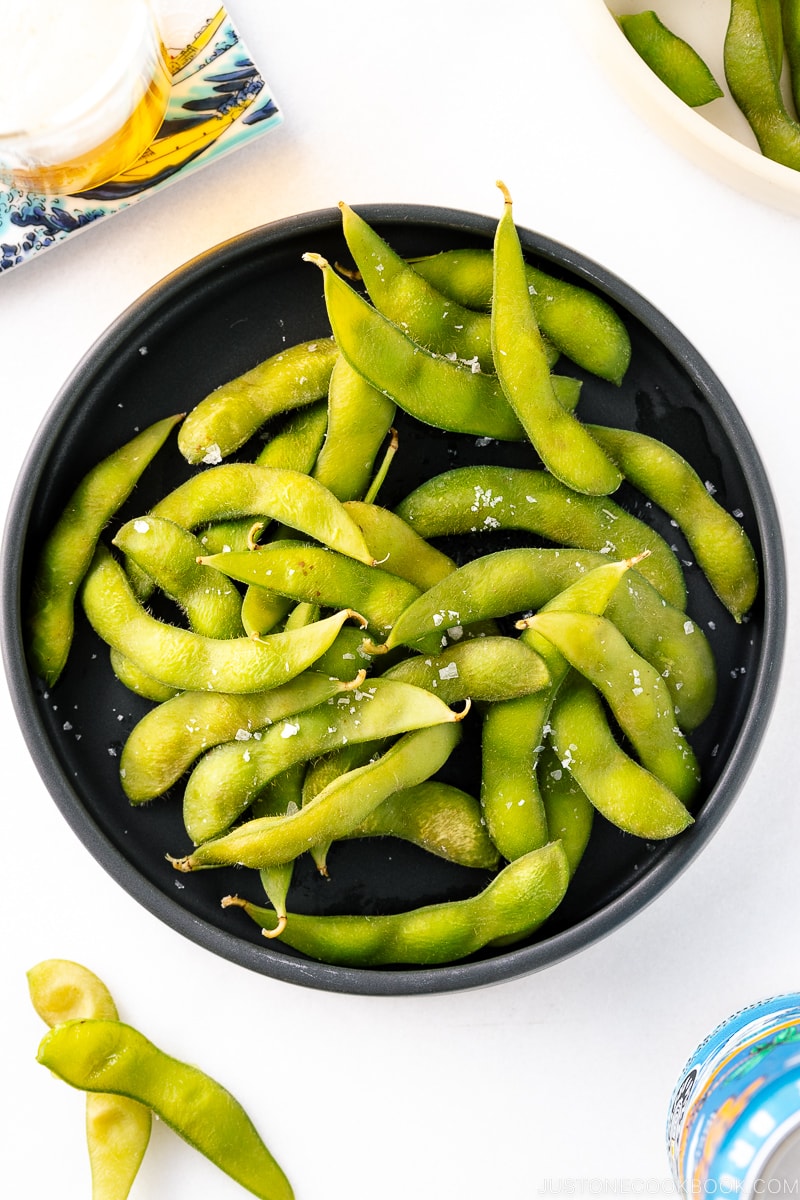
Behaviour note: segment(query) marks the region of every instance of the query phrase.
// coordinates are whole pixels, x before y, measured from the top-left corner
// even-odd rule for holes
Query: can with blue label
[[[752,1004],[720,1024],[696,1049],[682,1072],[670,1102],[667,1127],[668,1149],[674,1182],[684,1195],[701,1197],[730,1195],[745,1200],[774,1196],[800,1196],[800,993],[789,993]]]

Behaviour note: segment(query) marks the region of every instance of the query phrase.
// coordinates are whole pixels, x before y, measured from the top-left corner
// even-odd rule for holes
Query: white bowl
[[[639,115],[655,130],[696,163],[753,198],[793,213],[800,213],[800,173],[763,157],[746,119],[729,94],[723,67],[723,46],[730,10],[729,0],[663,0],[651,5],[649,0],[574,0],[576,19],[592,51]],[[706,62],[726,95],[700,108],[690,108],[665,86],[631,46],[615,20],[615,16],[639,11],[653,6],[663,23],[691,44]]]

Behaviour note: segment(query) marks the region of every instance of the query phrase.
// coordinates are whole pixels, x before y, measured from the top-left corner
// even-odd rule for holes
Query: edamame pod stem
[[[192,476],[155,505],[149,515],[171,520],[185,529],[195,529],[208,522],[235,517],[250,516],[276,520],[291,529],[300,531],[345,555],[372,566],[373,561],[360,530],[333,494],[319,482],[300,472],[245,463],[231,463],[212,468]]]
[[[340,356],[332,372],[328,397],[327,433],[312,473],[314,477],[342,501],[362,499],[368,489],[377,456],[392,426],[396,411],[395,404],[372,386]]]
[[[65,1022],[51,1030],[41,1042],[36,1060],[73,1087],[86,1091],[100,1091],[127,1096],[140,1102],[225,1173],[262,1200],[293,1200],[292,1188],[240,1103],[224,1088],[205,1073],[166,1054],[131,1026],[117,1021],[85,1020]]]
[[[326,396],[332,369],[339,352],[332,338],[324,337],[285,349],[211,392],[187,416],[178,441],[181,452],[189,463],[217,463],[248,441],[268,419],[280,413],[310,404]]]
[[[99,544],[82,589],[83,606],[90,623],[100,638],[138,665],[154,678],[181,691],[215,691],[238,694],[264,690],[288,681],[308,668],[331,645],[344,622],[353,616],[362,621],[352,610],[344,610],[302,629],[272,635],[258,642],[250,638],[212,639],[157,620],[148,614],[135,598],[122,569],[106,549]]]
[[[368,567],[326,548],[290,541],[282,541],[262,546],[253,551],[225,553],[201,557],[201,563],[215,568],[231,578],[298,600],[318,603],[324,607],[341,607],[340,598],[358,596],[366,620],[373,631],[385,634],[396,619],[420,594],[419,588],[379,567]]]
[[[383,672],[382,678],[410,683],[433,692],[446,704],[455,704],[469,698],[477,702],[493,702],[527,695],[545,688],[549,682],[549,673],[542,657],[520,639],[486,636],[459,643],[436,655],[416,655],[405,659]]]
[[[86,1095],[86,1131],[92,1182],[92,1200],[127,1200],[150,1140],[152,1121],[151,1110],[129,1097],[93,1092]],[[70,1020],[93,1019],[118,1020],[117,1008],[108,989],[96,975],[81,965],[67,960],[51,959],[38,964],[28,972],[29,991],[34,1008],[46,1023],[53,1027]]]
[[[202,544],[193,534],[170,521],[151,516],[135,518],[122,526],[111,542],[149,575],[158,587],[183,610],[193,631],[209,637],[228,638],[244,636],[241,615],[241,595],[224,574],[196,562],[203,551]]]
[[[211,692],[182,692],[147,712],[134,727],[125,742],[120,757],[120,780],[126,795],[132,803],[147,803],[170,788],[201,754],[213,747],[228,741],[248,742],[259,737],[261,730],[298,712],[318,705],[363,681],[361,674],[351,682],[342,682],[310,669],[267,691],[235,696]]]
[[[700,566],[716,594],[737,622],[749,611],[758,593],[759,571],[752,545],[740,523],[715,500],[708,484],[704,484],[692,467],[678,453],[659,441],[637,432],[594,426],[589,426],[596,438],[619,467],[631,484],[671,516],[682,530]]]
[[[366,967],[406,963],[420,965],[459,961],[500,937],[522,940],[535,932],[559,906],[570,878],[566,855],[557,841],[519,859],[502,870],[477,897],[431,905],[400,914],[369,916],[309,916],[291,913],[282,940],[313,959],[339,965]],[[258,907],[236,897],[226,897],[223,906],[240,906],[264,929],[272,929],[277,921],[273,910]]]
[[[345,502],[345,508],[361,529],[377,564],[384,570],[410,582],[423,591],[437,582],[455,569],[456,564],[417,533],[401,518],[389,510],[376,505],[358,501]]]
[[[221,865],[241,864],[259,869],[291,861],[314,845],[343,837],[362,822],[379,804],[401,789],[414,786],[429,778],[445,764],[460,738],[460,726],[454,721],[444,724],[434,725],[404,734],[380,758],[338,778],[298,811],[279,817],[264,817],[244,822],[221,836],[202,843],[188,856],[172,861],[177,870],[185,872]]]
[[[533,311],[542,332],[567,357],[593,374],[617,384],[621,382],[630,362],[631,344],[624,322],[606,300],[585,288],[552,276],[526,262],[526,277]],[[443,251],[434,255],[410,260],[415,270],[446,296],[468,307],[489,311],[492,303],[493,271],[493,254],[490,249],[471,248],[462,250]]]
[[[724,94],[707,65],[691,45],[677,35],[662,22],[654,11],[647,10],[638,13],[618,15],[617,20],[625,36],[642,59],[670,90],[691,107],[702,106]]]
[[[662,840],[676,835],[693,823],[692,815],[672,791],[619,747],[611,731],[597,690],[580,676],[573,675],[562,688],[551,715],[551,734],[554,747],[563,768],[568,770],[594,806],[607,820],[624,831],[649,840]]]
[[[294,716],[266,730],[260,740],[249,741],[244,745],[235,741],[219,745],[203,757],[192,772],[185,787],[183,806],[184,823],[189,836],[196,845],[222,833],[253,803],[269,780],[297,761],[308,761],[345,745],[387,737],[428,726],[457,723],[461,718],[432,693],[405,683],[375,679],[353,690]]]
[[[800,124],[788,113],[782,96],[779,78],[775,69],[759,0],[731,0],[729,21],[725,36],[723,56],[725,75],[731,94],[752,128],[762,153],[767,157],[795,170],[800,168]]]
[[[544,471],[490,466],[456,468],[431,478],[408,495],[394,510],[422,539],[497,529],[516,529],[561,544],[626,559],[648,549],[648,558],[640,564],[640,570],[674,607],[683,608],[686,601],[686,587],[680,562],[665,540],[654,530],[607,497],[599,498],[577,494]]]
[[[66,661],[73,637],[75,597],[92,560],[96,544],[105,525],[129,496],[140,477],[182,417],[178,414],[151,425],[89,471],[72,494],[61,516],[45,541],[36,567],[27,614],[28,650],[33,671],[51,686],[57,681]]]
[[[529,619],[530,627],[551,641],[568,662],[595,686],[606,700],[622,730],[632,744],[643,766],[665,784],[683,803],[688,804],[696,793],[700,780],[699,766],[693,751],[677,724],[669,693],[659,674],[640,656],[636,654],[611,622],[601,616],[568,612],[543,612]]]
[[[504,185],[498,184],[504,195],[504,211],[497,228],[494,245],[494,273],[491,324],[491,335],[494,364],[503,392],[546,468],[567,486],[582,494],[607,495],[616,490],[621,481],[620,473],[583,425],[561,405],[553,387],[548,360],[530,300],[521,245],[513,219],[511,198]]]
[[[399,407],[423,423],[447,430],[506,440],[523,440],[524,431],[505,398],[496,378],[434,354],[413,342],[400,328],[388,320],[336,274],[324,258],[316,254],[305,254],[305,259],[316,264],[323,272],[325,296],[330,323],[341,352],[355,370]]]

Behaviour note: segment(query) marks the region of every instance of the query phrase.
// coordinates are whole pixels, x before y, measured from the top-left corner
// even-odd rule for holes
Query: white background
[[[774,716],[748,783],[716,837],[671,888],[624,928],[567,961],[524,979],[455,995],[374,999],[326,994],[270,980],[213,957],[158,922],[117,886],[72,834],[40,783],[6,695],[2,693],[2,1038],[3,1174],[16,1197],[73,1200],[89,1196],[80,1098],[34,1062],[42,1025],[28,1003],[25,971],[46,956],[71,957],[93,968],[110,986],[123,1016],[176,1056],[197,1062],[239,1096],[291,1178],[299,1200],[525,1199],[543,1194],[669,1190],[663,1126],[670,1092],[687,1055],[712,1025],[745,1002],[800,986],[797,759],[800,647],[791,609],[786,658]],[[792,594],[800,567],[798,352],[799,217],[737,191],[647,127],[587,36],[586,0],[405,0],[404,4],[230,1],[229,9],[286,116],[282,127],[0,279],[2,513],[31,439],[66,376],[109,323],[150,286],[198,253],[251,227],[336,203],[422,202],[498,215],[498,177],[513,191],[516,219],[602,263],[646,296],[693,342],[727,387],[748,424],[767,469],[781,515]],[[222,1200],[242,1190],[159,1126],[132,1196],[139,1200]]]

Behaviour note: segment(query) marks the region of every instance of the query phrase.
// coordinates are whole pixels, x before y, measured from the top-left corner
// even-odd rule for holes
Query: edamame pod
[[[243,516],[273,519],[290,528],[302,532],[345,555],[372,566],[373,561],[360,530],[331,492],[310,476],[283,468],[262,467],[256,464],[232,463],[206,470],[192,476],[157,503],[149,515],[168,519],[186,529],[195,529],[209,522]]]
[[[270,782],[252,808],[252,818],[284,815],[298,809],[302,803],[303,780],[306,768],[303,762],[293,764]],[[294,862],[291,860],[285,863],[268,866],[260,869],[260,880],[266,896],[279,918],[279,922],[272,936],[277,936],[285,925],[287,917],[286,902],[294,871]]]
[[[342,501],[362,499],[368,489],[376,458],[391,428],[396,409],[393,402],[371,385],[340,356],[335,365],[331,377],[328,398],[327,432],[312,472],[314,477]]]
[[[769,158],[795,170],[800,169],[800,125],[787,110],[781,90],[779,76],[775,68],[760,0],[731,0],[729,21],[724,41],[723,56],[725,75],[731,94],[748,121],[763,154]]]
[[[188,856],[171,860],[178,871],[187,872],[212,866],[240,864],[258,869],[291,861],[314,845],[339,839],[356,827],[382,802],[401,789],[414,786],[429,778],[445,764],[460,738],[460,726],[453,720],[448,723],[428,726],[403,735],[377,760],[339,777],[298,811],[279,817],[261,817],[238,825],[225,834],[202,843]]]
[[[285,349],[215,390],[198,403],[187,416],[178,441],[181,452],[189,463],[217,463],[248,441],[266,421],[279,413],[312,403],[326,396],[332,369],[338,354],[334,340],[324,337]]]
[[[332,329],[342,354],[357,372],[402,409],[422,422],[442,429],[513,441],[524,439],[524,430],[505,399],[496,378],[431,353],[415,343],[398,327],[384,317],[351,287],[318,254],[305,254],[305,259],[316,264],[323,272],[326,304]]]
[[[423,592],[455,569],[455,563],[416,532],[396,514],[375,504],[355,501],[345,502],[345,508],[362,530],[371,552],[382,569],[412,583]]]
[[[225,1173],[262,1200],[292,1200],[293,1189],[241,1105],[226,1089],[202,1071],[167,1055],[134,1028],[119,1021],[98,1020],[71,1020],[55,1027],[42,1039],[36,1060],[73,1087],[86,1091],[112,1093],[136,1099]]]
[[[519,639],[487,636],[459,643],[436,655],[415,655],[405,659],[383,672],[382,678],[410,683],[434,692],[446,704],[456,704],[468,698],[478,702],[491,702],[510,699],[541,690],[549,683],[549,673],[541,656]]]
[[[625,36],[642,59],[665,85],[690,107],[700,107],[724,95],[708,66],[692,46],[669,29],[651,9],[636,13],[618,15],[617,20]]]
[[[512,529],[530,533],[561,545],[591,550],[618,558],[629,558],[646,550],[650,552],[639,569],[672,605],[682,609],[686,601],[686,588],[680,561],[662,537],[644,522],[630,514],[611,499],[578,495],[544,471],[490,466],[456,468],[431,478],[414,490],[394,510],[423,539],[454,534]]]
[[[569,772],[563,768],[551,745],[546,745],[537,761],[537,777],[545,809],[550,841],[560,841],[569,864],[570,878],[574,875],[588,846],[593,824],[594,808],[586,795]]]
[[[526,262],[526,277],[533,311],[542,332],[557,348],[574,362],[597,376],[619,385],[628,368],[631,354],[630,338],[624,323],[610,303],[588,289],[555,277]],[[489,249],[470,248],[461,250],[446,250],[430,256],[410,259],[415,270],[446,296],[468,307],[489,311],[492,303],[493,273],[493,252]]]
[[[312,665],[331,644],[345,621],[357,615],[350,610],[344,610],[302,629],[272,635],[260,641],[248,638],[212,639],[157,620],[148,614],[135,598],[122,569],[104,547],[98,546],[93,563],[83,584],[82,599],[86,614],[97,635],[160,682],[183,691],[216,691],[236,694],[260,691],[288,681]]]
[[[28,650],[33,670],[50,686],[56,682],[65,664],[72,641],[74,625],[74,601],[81,583],[87,571],[103,528],[131,493],[140,477],[182,417],[178,414],[153,424],[94,467],[82,480],[70,498],[61,516],[45,541],[36,568],[26,617]]]
[[[291,913],[282,940],[311,958],[332,964],[362,967],[408,963],[418,965],[460,961],[500,937],[519,941],[533,934],[557,908],[565,894],[569,879],[568,863],[561,845],[555,841],[507,865],[479,895],[463,900],[431,905],[400,914],[359,916],[309,916]],[[265,930],[275,927],[275,913],[234,897],[226,897],[223,906],[240,906]]]
[[[635,431],[589,426],[598,441],[617,464],[631,484],[671,516],[682,530],[700,566],[716,594],[737,622],[750,610],[758,591],[759,573],[753,547],[740,523],[714,499],[710,485],[704,483],[685,459],[665,444]]]
[[[255,459],[257,465],[295,470],[308,474],[312,473],[324,442],[328,425],[328,406],[326,401],[322,400],[290,413],[275,432],[271,432]]]
[[[543,612],[529,619],[530,627],[552,642],[568,662],[595,686],[607,701],[620,727],[632,744],[643,766],[665,784],[684,804],[688,804],[696,793],[700,780],[700,771],[694,752],[677,724],[669,693],[659,674],[640,656],[634,652],[612,622],[597,615],[569,612]]]
[[[124,655],[112,647],[109,651],[109,660],[112,671],[118,680],[134,694],[157,703],[162,703],[177,694],[178,689],[163,684],[149,675]]]
[[[579,493],[604,496],[616,490],[621,481],[621,474],[581,422],[561,405],[553,387],[549,364],[537,322],[531,307],[522,249],[513,219],[511,198],[503,184],[498,184],[504,195],[504,213],[498,224],[494,244],[494,273],[491,324],[492,351],[495,367],[503,392],[546,468],[559,480]]]
[[[120,780],[126,795],[132,803],[145,803],[162,794],[173,785],[200,755],[215,746],[229,741],[248,742],[267,727],[300,711],[317,706],[338,693],[349,690],[355,683],[342,682],[311,670],[269,690],[243,695],[230,695],[212,692],[182,692],[147,712],[128,735],[120,757]]]
[[[192,533],[171,522],[159,517],[137,517],[123,525],[111,542],[116,546],[151,578],[158,587],[184,611],[191,629],[205,636],[224,639],[244,636],[241,614],[242,596],[226,576],[212,568],[202,566],[197,560],[204,550],[200,542]]]
[[[372,630],[385,634],[396,619],[420,594],[419,588],[379,567],[369,567],[326,548],[293,541],[282,541],[265,545],[251,551],[226,553],[202,557],[200,561],[243,583],[252,584],[293,599],[318,603],[324,607],[341,607],[340,598],[358,596],[366,620]]]
[[[150,1140],[152,1121],[151,1110],[132,1098],[92,1091],[86,1095],[86,1132],[92,1181],[92,1200],[127,1200]],[[119,1020],[116,1004],[104,983],[92,972],[78,963],[59,959],[50,959],[39,963],[27,973],[30,996],[36,1011],[49,1026],[54,1027],[70,1020],[102,1019],[112,1021]]]
[[[649,840],[661,840],[675,836],[693,823],[691,813],[671,790],[620,748],[611,732],[598,691],[580,676],[573,676],[562,688],[551,715],[551,734],[554,748],[564,769],[568,770],[594,806],[607,820],[624,831]]]
[[[432,693],[405,683],[374,678],[353,690],[294,716],[266,730],[261,738],[245,744],[230,742],[216,747],[203,757],[190,775],[184,794],[184,823],[189,836],[196,845],[222,833],[250,806],[270,779],[297,761],[307,761],[344,745],[392,736],[422,727],[457,723],[461,718]]]

